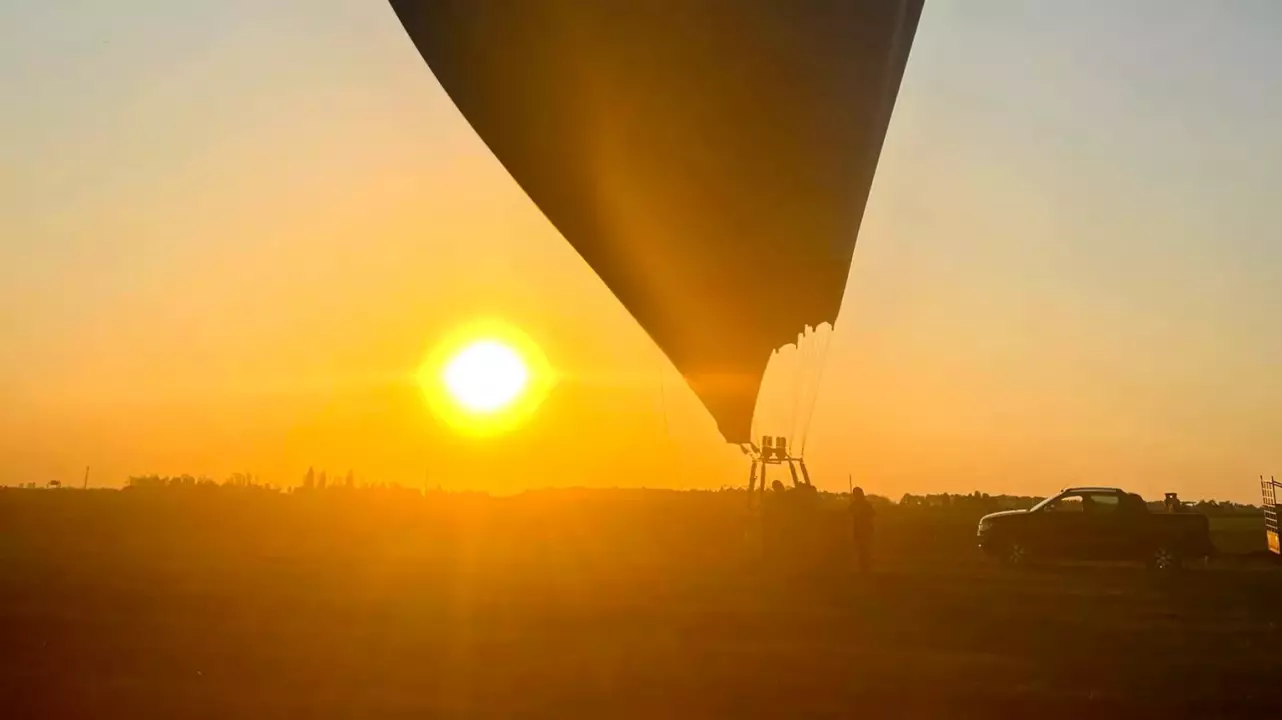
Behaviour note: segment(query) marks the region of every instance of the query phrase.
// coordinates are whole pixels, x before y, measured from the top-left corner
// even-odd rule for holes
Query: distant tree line
[[[266,490],[277,490],[274,486],[263,483],[254,475],[247,473],[234,473],[220,483],[206,476],[194,476],[186,474],[175,476],[150,475],[129,477],[126,482],[126,489],[152,490],[157,489],[196,489],[232,488]]]
[[[1192,511],[1210,516],[1241,515],[1255,515],[1263,513],[1261,507],[1251,504],[1245,504],[1228,501],[1203,500],[1193,503],[1184,503],[1184,505]],[[1161,507],[1161,503],[1149,502],[1150,507]]]
[[[952,508],[992,512],[1009,509],[1024,509],[1032,507],[1046,498],[1042,496],[991,495],[977,491],[970,494],[951,494],[947,493],[923,495],[905,494],[897,504],[906,507]],[[1241,515],[1261,514],[1261,508],[1255,505],[1238,503],[1227,501],[1203,500],[1195,502],[1186,502],[1182,505],[1190,511],[1210,516]],[[1151,500],[1147,503],[1151,511],[1160,512],[1166,510],[1163,501]]]
[[[334,483],[330,485],[326,471],[322,470],[319,474],[310,466],[302,481],[301,489],[307,491],[341,487],[345,489],[357,489],[357,482],[354,472],[350,470],[341,480],[335,478]]]
[[[331,478],[326,471],[309,468],[298,485],[284,488],[262,482],[255,474],[244,472],[233,473],[221,482],[206,476],[181,475],[167,476],[154,474],[128,477],[125,490],[203,490],[234,489],[293,494],[332,491],[373,490],[419,492],[394,483],[361,481],[351,469],[344,476]],[[992,512],[1010,509],[1027,509],[1044,500],[1044,496],[992,495],[976,491],[968,494],[941,493],[937,494],[904,494],[897,503],[883,496],[869,495],[869,499],[874,505],[970,512]],[[1210,516],[1243,515],[1259,515],[1262,511],[1259,506],[1228,501],[1204,500],[1182,504],[1189,510]],[[56,480],[43,485],[27,483],[17,485],[16,489],[62,489],[68,487]],[[745,488],[723,487],[717,492],[731,494],[746,493]],[[1163,501],[1149,501],[1148,506],[1155,511],[1163,511]],[[823,493],[832,501],[840,500],[846,493]]]
[[[263,482],[255,475],[248,473],[234,473],[220,483],[207,476],[195,476],[187,474],[172,476],[155,475],[131,476],[126,483],[126,489],[154,490],[159,489],[215,489],[220,488],[257,490],[290,493],[318,492],[328,490],[348,490],[401,489],[400,485],[393,483],[375,483],[358,481],[355,471],[350,470],[342,477],[331,480],[325,470],[319,472],[310,467],[299,485],[283,488]],[[51,486],[56,486],[56,481]]]
[[[910,494],[903,495],[898,504],[907,507],[952,508],[992,511],[1029,508],[1046,498],[1039,496],[991,495],[976,491],[969,494],[953,494],[947,493],[920,495]]]

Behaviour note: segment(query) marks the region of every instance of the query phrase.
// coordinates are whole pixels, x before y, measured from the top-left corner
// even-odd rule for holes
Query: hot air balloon
[[[525,192],[607,285],[674,364],[712,415],[727,442],[750,445],[755,402],[771,352],[796,340],[806,327],[834,322],[843,296],[862,215],[924,0],[391,0],[391,5],[425,61],[462,114]]]

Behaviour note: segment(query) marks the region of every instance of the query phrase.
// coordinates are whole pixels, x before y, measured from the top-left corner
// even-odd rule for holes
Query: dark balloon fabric
[[[391,5],[431,70],[460,111],[516,181],[669,357],[711,413],[727,442],[748,442],[758,388],[772,350],[793,341],[805,326],[834,321],[841,303],[861,218],[924,0],[391,0]]]

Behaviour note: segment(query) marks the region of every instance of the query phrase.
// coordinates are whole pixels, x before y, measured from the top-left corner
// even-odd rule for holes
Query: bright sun
[[[559,380],[559,376],[538,344],[518,327],[497,319],[478,319],[464,324],[437,340],[418,369],[417,380],[432,414],[463,436],[492,437],[517,429],[532,419]]]
[[[497,340],[478,340],[464,347],[449,359],[443,370],[442,379],[449,394],[456,402],[468,411],[479,414],[494,413],[510,406],[521,397],[529,381],[529,371],[520,354],[512,347]]]

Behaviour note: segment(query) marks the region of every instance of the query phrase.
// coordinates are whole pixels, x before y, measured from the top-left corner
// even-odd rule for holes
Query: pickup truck
[[[1029,509],[992,513],[981,518],[978,528],[978,542],[982,551],[1011,565],[1022,565],[1038,560],[1140,561],[1157,570],[1177,570],[1187,560],[1208,557],[1214,553],[1209,532],[1209,520],[1203,515],[1183,512],[1153,513],[1140,496],[1117,488],[1095,487],[1077,487],[1067,489]]]

